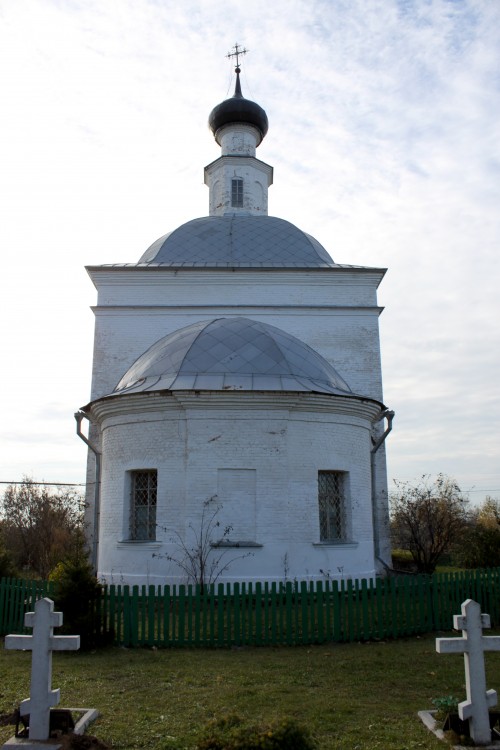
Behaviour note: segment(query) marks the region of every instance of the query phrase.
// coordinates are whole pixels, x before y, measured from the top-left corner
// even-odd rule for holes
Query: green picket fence
[[[24,613],[33,610],[35,602],[40,598],[53,596],[55,586],[52,582],[36,580],[25,580],[9,578],[2,578],[0,582],[0,635],[25,632],[24,623]]]
[[[265,583],[218,584],[202,588],[195,586],[103,586],[100,601],[95,609],[96,625],[102,635],[110,634],[114,643],[129,646],[147,646],[168,647],[176,646],[221,647],[252,645],[290,645],[395,638],[452,628],[453,615],[460,613],[460,605],[467,597],[479,601],[483,611],[489,614],[494,625],[500,625],[500,568],[429,576],[403,576],[372,580]],[[23,632],[23,613],[32,609],[36,599],[54,593],[53,584],[3,579],[0,584],[0,633]]]

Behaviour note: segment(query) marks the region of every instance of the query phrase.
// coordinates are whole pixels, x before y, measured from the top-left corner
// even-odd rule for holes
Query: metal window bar
[[[148,470],[146,471],[136,471],[132,473],[131,529],[131,538],[138,540],[154,540],[156,537],[156,516],[157,494],[157,470]]]
[[[232,179],[231,190],[231,203],[232,207],[243,207],[243,178]]]
[[[326,471],[320,471],[318,474],[318,491],[319,511],[320,541],[335,541],[342,540],[345,535],[344,509],[345,504],[344,485],[344,477],[342,472]]]

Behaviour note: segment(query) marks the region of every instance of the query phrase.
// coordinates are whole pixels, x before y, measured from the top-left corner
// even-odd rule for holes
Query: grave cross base
[[[1,750],[60,750],[63,746],[60,740],[56,740],[38,741],[16,737],[12,737],[2,746]],[[81,718],[77,721],[72,734],[79,735],[84,734],[88,725],[97,719],[99,715],[98,711],[94,709],[80,708],[69,708],[68,710],[74,715],[80,714]]]
[[[52,651],[77,650],[80,646],[80,636],[53,636],[53,628],[62,625],[63,615],[59,612],[54,612],[54,604],[52,600],[45,598],[36,602],[34,612],[25,613],[25,626],[33,628],[33,635],[8,635],[5,639],[5,648],[9,649],[32,650],[32,660],[30,698],[22,701],[20,705],[20,715],[30,715],[29,728],[29,740],[49,740],[50,730],[50,708],[57,705],[60,699],[60,691],[51,689],[52,673]]]

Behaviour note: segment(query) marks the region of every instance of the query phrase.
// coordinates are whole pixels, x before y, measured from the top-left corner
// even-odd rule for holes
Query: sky
[[[235,3],[217,0],[0,0],[0,245],[1,253],[0,482],[15,482],[25,476],[56,483],[84,482],[87,449],[75,434],[74,412],[89,400],[96,292],[83,266],[136,261],[155,239],[191,219],[208,214],[208,190],[203,183],[203,167],[220,155],[206,122],[212,107],[232,94],[233,66],[225,56],[237,42],[249,49],[242,66],[242,92],[265,108],[271,127],[256,155],[274,167],[274,183],[269,192],[269,214],[289,220],[321,241],[336,262],[389,268],[379,290],[381,340],[385,403],[397,413],[387,443],[389,480],[413,481],[442,472],[454,478],[475,503],[500,494],[500,2],[496,0],[272,0]]]

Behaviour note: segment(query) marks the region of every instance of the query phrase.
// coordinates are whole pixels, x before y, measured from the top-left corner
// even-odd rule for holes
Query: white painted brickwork
[[[195,508],[217,491],[217,469],[257,469],[258,522],[268,530],[267,543],[230,569],[231,578],[281,577],[285,553],[294,576],[318,576],[321,569],[333,575],[372,575],[378,565],[374,560],[370,490],[369,427],[343,428],[342,437],[328,424],[320,425],[325,415],[315,414],[295,420],[292,427],[286,422],[271,422],[266,411],[260,416],[254,411],[232,423],[235,413],[225,419],[220,439],[207,443],[217,432],[215,421],[169,414],[168,421],[131,424],[117,436],[110,428],[105,429],[99,574],[135,581],[164,582],[166,562],[151,555],[162,551],[154,545],[116,543],[126,537],[129,508],[125,490],[125,472],[139,468],[159,468],[158,525],[170,539],[176,527],[173,518],[189,519],[190,502]],[[240,315],[277,326],[304,341],[334,365],[353,391],[382,401],[382,391],[376,289],[382,274],[375,270],[341,270],[302,272],[235,271],[231,273],[150,269],[143,272],[118,267],[91,271],[99,292],[96,322],[92,399],[110,393],[131,364],[160,337],[199,320]],[[321,469],[349,470],[352,508],[348,520],[357,546],[330,548],[312,545],[318,540],[317,471]],[[384,447],[376,455],[379,539],[382,559],[390,560]],[[304,440],[312,450],[304,454]],[[200,452],[200,444],[212,450]],[[349,469],[341,461],[349,460]]]
[[[232,123],[229,127],[227,126],[219,129],[217,133],[217,138],[221,148],[221,155],[225,156],[229,155],[234,156],[244,156],[255,157],[257,145],[261,140],[259,132],[254,128],[244,124],[240,124]]]
[[[99,555],[99,575],[109,581],[157,584],[185,580],[162,555],[179,553],[172,541],[176,531],[189,540],[189,522],[198,527],[204,502],[221,488],[221,473],[226,473],[226,481],[240,484],[239,498],[249,498],[254,480],[256,504],[237,513],[234,499],[231,507],[221,512],[221,519],[242,535],[232,541],[252,542],[263,546],[245,549],[253,555],[232,565],[222,580],[283,580],[285,566],[290,577],[322,578],[320,569],[337,578],[347,574],[369,576],[375,574],[370,491],[369,432],[376,405],[357,406],[353,415],[338,412],[339,399],[307,394],[307,399],[285,394],[247,394],[242,405],[240,393],[212,393],[209,399],[188,394],[127,396],[94,405],[94,413],[102,427],[104,456]],[[318,470],[339,470],[349,472],[348,544],[327,546],[319,544],[319,523],[317,477]],[[127,491],[127,471],[150,468],[158,469],[157,543],[127,542],[129,499]],[[247,538],[252,525],[255,530],[254,539]]]
[[[92,400],[111,392],[127,369],[148,347],[167,334],[200,320],[241,315],[279,327],[305,342],[329,361],[347,381],[353,391],[382,400],[378,323],[379,310],[376,300],[376,290],[381,274],[331,270],[324,272],[291,273],[287,271],[278,272],[234,272],[224,275],[214,287],[214,273],[156,270],[153,276],[150,270],[141,273],[118,268],[92,272],[93,281],[99,285],[98,306],[95,310],[96,322]],[[349,293],[354,298],[348,307]],[[348,285],[347,294],[343,285],[345,280]],[[114,284],[109,284],[109,276],[113,277]],[[248,277],[249,284],[241,283]],[[165,287],[158,286],[162,279]]]
[[[256,129],[247,125],[233,123],[218,130],[217,137],[221,147],[221,157],[205,167],[205,184],[210,188],[209,211],[211,216],[220,216],[227,212],[236,213],[250,213],[254,215],[268,215],[268,188],[272,183],[273,168],[255,158],[257,144],[260,140],[260,134]],[[231,183],[234,178],[243,179],[243,206],[235,207],[232,203],[232,187]]]
[[[234,164],[234,158],[226,158],[222,157],[205,169],[205,179],[210,181],[211,186],[210,197],[210,215],[221,216],[227,213],[251,213],[257,215],[268,215],[268,187],[272,174],[272,168],[256,159],[238,159],[238,163]],[[243,206],[235,207],[232,203],[232,180],[236,178],[242,179],[243,197]]]
[[[144,267],[116,265],[108,266],[88,267],[89,273],[98,290],[98,306],[160,305],[203,306],[223,305],[276,306],[323,305],[346,306],[351,310],[357,307],[373,307],[377,305],[376,290],[384,274],[384,270],[374,269],[334,267],[310,270],[270,269],[216,269],[152,267]]]

